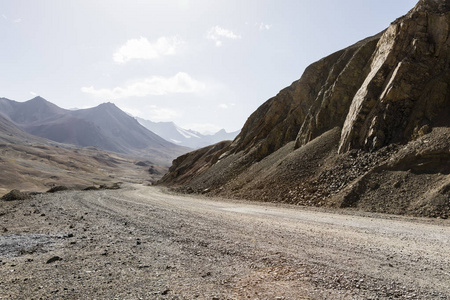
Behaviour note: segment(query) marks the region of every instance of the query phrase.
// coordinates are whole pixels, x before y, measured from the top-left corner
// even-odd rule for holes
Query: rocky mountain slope
[[[222,141],[229,140],[234,140],[239,133],[239,131],[233,132],[228,133],[223,129],[211,135],[205,135],[195,131],[183,129],[172,122],[155,122],[148,120],[140,118],[135,118],[139,123],[151,131],[155,133],[166,140],[178,145],[188,147],[194,149],[202,148]]]
[[[36,97],[26,102],[17,102],[4,98],[0,98],[0,114],[7,118],[20,128],[33,135],[49,139],[57,142],[85,147],[93,146],[103,150],[121,153],[143,155],[150,157],[159,163],[168,164],[171,159],[188,151],[188,149],[170,143],[142,126],[133,118],[111,103],[105,103],[93,108],[72,111],[63,109],[40,97]]]
[[[231,144],[220,144],[185,155],[175,160],[167,175],[161,180],[161,184],[178,187],[182,190],[223,195],[231,197],[321,206],[350,207],[380,212],[447,217],[450,211],[450,0],[421,0],[408,14],[396,20],[384,31],[324,58],[308,67],[301,78],[262,105],[250,116],[241,132]]]

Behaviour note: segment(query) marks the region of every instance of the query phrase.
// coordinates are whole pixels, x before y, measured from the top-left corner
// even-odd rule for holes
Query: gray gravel
[[[0,202],[1,213],[0,226],[6,230],[0,231],[0,299],[225,299],[450,299],[450,222],[446,220],[418,219],[344,211],[335,212],[297,207],[174,195],[159,188],[134,185],[121,190],[60,192],[53,195],[40,195],[31,200],[6,202]]]

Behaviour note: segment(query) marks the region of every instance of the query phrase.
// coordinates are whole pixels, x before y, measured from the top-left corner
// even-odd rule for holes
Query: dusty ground
[[[131,185],[123,189],[85,192],[75,191],[39,195],[33,200],[7,202],[0,202],[0,299],[266,299],[450,299],[450,222],[446,220],[407,218],[346,211],[335,212],[287,206],[183,196],[169,194],[160,188]]]

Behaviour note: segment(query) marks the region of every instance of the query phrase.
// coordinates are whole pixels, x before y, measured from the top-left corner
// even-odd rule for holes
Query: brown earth
[[[450,222],[446,220],[412,218],[337,210],[299,208],[295,206],[267,204],[169,194],[160,188],[132,185],[120,190],[86,191],[70,191],[38,195],[31,200],[0,202],[0,299],[263,299],[450,299]]]
[[[18,144],[0,143],[0,167],[1,171],[0,180],[0,197],[13,189],[31,192],[44,192],[55,186],[66,186],[70,188],[81,189],[89,186],[110,185],[117,182],[151,183],[157,181],[167,168],[160,166],[153,166],[159,170],[158,174],[150,174],[148,171],[150,167],[136,166],[138,158],[122,155],[109,153],[92,148],[58,147],[52,145],[32,144],[28,145]]]

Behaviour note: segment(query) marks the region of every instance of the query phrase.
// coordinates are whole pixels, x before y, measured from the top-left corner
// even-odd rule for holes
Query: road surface
[[[170,194],[165,188],[130,185],[120,190],[88,191],[74,191],[41,195],[30,201],[0,202],[0,299],[55,298],[60,299],[335,299],[450,299],[450,221],[444,220],[420,219],[344,211],[337,212],[288,206]]]

